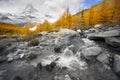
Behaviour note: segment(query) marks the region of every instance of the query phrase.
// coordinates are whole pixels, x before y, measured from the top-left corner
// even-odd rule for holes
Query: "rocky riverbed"
[[[0,38],[5,38],[0,41],[0,80],[120,80],[120,29],[119,25],[114,27],[105,27],[91,28],[91,29],[79,32],[71,30],[65,29],[61,30],[58,32],[53,32],[49,33],[45,32],[41,32],[39,36],[37,37],[38,41],[38,44],[33,46],[28,46],[29,42],[25,41],[24,42],[20,41],[19,42],[17,41],[13,38],[2,37]]]

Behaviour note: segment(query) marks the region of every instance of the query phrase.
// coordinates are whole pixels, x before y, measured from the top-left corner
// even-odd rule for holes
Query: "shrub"
[[[28,42],[28,46],[37,46],[39,43],[39,39],[35,38],[33,39],[32,39]]]

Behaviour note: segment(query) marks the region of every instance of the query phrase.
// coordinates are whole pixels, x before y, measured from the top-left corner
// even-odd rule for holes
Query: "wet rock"
[[[120,29],[116,30],[113,30],[101,32],[95,33],[87,34],[87,38],[91,39],[92,40],[99,40],[103,39],[107,37],[116,36],[120,36]]]
[[[0,55],[2,55],[2,54],[5,50],[7,48],[7,44],[4,42],[0,42]]]
[[[82,49],[85,48],[89,47],[90,46],[96,46],[95,42],[86,38],[81,39],[84,41],[84,45],[82,45]]]
[[[49,65],[46,65],[46,70],[50,72],[54,69]]]
[[[62,50],[62,45],[60,44],[58,44],[54,46],[54,50],[56,53],[60,53],[62,51],[61,48]]]
[[[7,60],[8,62],[12,62],[14,60],[20,59],[18,58],[19,56],[12,53],[8,54],[7,57],[8,59]]]
[[[46,70],[50,72],[55,68],[56,64],[55,62],[51,62],[51,64],[46,65]]]
[[[92,33],[99,32],[98,29],[94,28],[92,28],[88,30],[90,31],[88,32]]]
[[[26,58],[30,60],[32,60],[36,58],[37,58],[38,54],[33,53],[29,53],[31,54],[26,55]]]
[[[59,39],[57,43],[56,45],[55,43],[55,47],[54,47],[56,51],[60,52],[58,51],[64,51],[65,48],[71,45],[75,46],[70,49],[74,52],[72,53],[76,53],[82,46],[83,44],[84,46],[84,41],[80,38],[79,34],[69,34],[71,35],[67,34],[69,35],[59,38]]]
[[[73,51],[68,48],[66,48],[63,52],[64,55],[67,56],[73,56],[74,55]]]
[[[87,75],[86,78],[87,79],[83,78],[82,80],[119,80],[119,79],[114,72],[110,69],[106,69],[103,64],[102,64],[98,62],[93,62],[89,65],[88,72],[87,72],[82,75]]]
[[[120,79],[120,55],[116,55],[115,54],[114,59],[113,69]]]
[[[37,64],[37,68],[41,70],[42,68],[43,67],[41,62]]]
[[[17,60],[21,58],[19,57],[21,56],[17,55],[12,58],[15,60]]]
[[[0,63],[2,63],[6,61],[7,61],[7,57],[3,56],[0,56]]]
[[[14,60],[13,57],[9,57],[7,61],[10,62],[12,62]]]
[[[53,69],[56,65],[56,62],[53,61],[53,63],[52,61],[50,65]]]
[[[65,78],[64,80],[72,80],[68,74],[67,75],[66,73]]]
[[[11,39],[4,39],[6,40],[1,40],[0,43],[0,55],[3,56],[1,55],[5,55],[10,54],[8,53],[14,49],[11,47],[12,43]]]
[[[18,48],[14,45],[10,46],[6,49],[6,52],[13,52]]]
[[[103,53],[104,54],[101,54],[97,56],[97,60],[104,64],[109,64],[109,56],[111,55],[107,54]]]
[[[105,42],[109,45],[113,46],[114,47],[120,47],[120,37],[107,37],[109,38],[105,38]]]
[[[97,57],[97,55],[99,55],[102,51],[100,47],[90,47],[83,49],[81,52],[83,56],[87,59],[91,59],[93,57]]]
[[[6,48],[3,52],[3,53],[1,54],[6,55],[10,53],[14,53],[16,50],[17,49],[16,46],[8,46],[10,47],[6,47]]]
[[[109,59],[109,65],[112,69],[113,68],[114,60],[114,56],[110,54]]]
[[[55,75],[53,78],[53,80],[64,80],[64,76],[62,75]]]
[[[7,70],[3,75],[2,78],[3,76],[3,80],[38,80],[38,77],[40,76],[38,76],[36,68],[26,63],[15,61],[17,62],[12,62],[6,65],[1,66],[0,69],[2,67]]]

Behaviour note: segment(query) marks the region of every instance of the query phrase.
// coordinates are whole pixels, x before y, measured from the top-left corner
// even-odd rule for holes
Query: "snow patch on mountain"
[[[31,31],[35,31],[37,28],[37,26],[34,26],[28,29]]]

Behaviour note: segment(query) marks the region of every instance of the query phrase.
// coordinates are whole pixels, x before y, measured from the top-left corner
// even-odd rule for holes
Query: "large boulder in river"
[[[96,47],[92,46],[94,47],[89,47],[82,50],[81,52],[84,57],[89,60],[90,60],[94,57],[97,57],[100,53],[101,55],[102,49],[100,47]]]
[[[0,70],[5,70],[3,74],[0,76],[2,76],[2,80],[38,80],[38,77],[36,68],[24,62],[23,62],[15,61],[17,62],[13,62],[9,64],[7,64],[0,66]]]
[[[120,37],[107,37],[109,38],[105,38],[105,42],[109,45],[113,46],[114,47],[120,47]]]
[[[87,72],[82,75],[85,76],[86,74],[86,78],[84,77],[83,76],[81,80],[119,80],[119,79],[114,72],[110,69],[106,69],[103,64],[100,63],[96,61],[97,62],[91,62],[89,66],[88,71],[85,71]]]
[[[72,34],[77,34],[79,33],[73,30],[67,29],[60,29],[60,31],[58,33],[59,36],[64,36]]]
[[[61,37],[57,39],[54,49],[55,52],[60,52],[62,51],[67,47],[72,45],[75,46],[70,49],[75,53],[79,50],[79,48],[83,46],[84,42],[80,37],[80,35],[78,34],[68,34],[65,36]]]
[[[104,64],[109,64],[109,59],[110,55],[111,54],[103,53],[99,55],[98,54],[97,59],[98,61]]]
[[[114,61],[113,68],[114,72],[119,76],[120,79],[120,55],[116,55],[114,57]]]
[[[96,40],[103,39],[107,37],[118,36],[120,36],[120,29],[116,30],[113,30],[101,32],[95,33],[87,34],[87,38],[91,39],[92,40]]]

